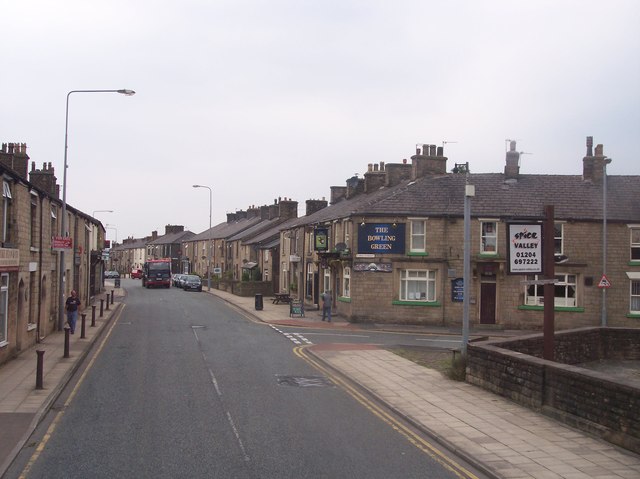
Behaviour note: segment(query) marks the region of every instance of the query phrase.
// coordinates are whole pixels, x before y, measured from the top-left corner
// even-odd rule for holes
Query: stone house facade
[[[61,230],[61,219],[62,203],[59,198],[59,187],[51,164],[44,164],[41,170],[36,169],[32,162],[31,171],[27,173],[29,161],[26,144],[2,144],[0,152],[0,171],[3,183],[2,207],[0,211],[0,231],[2,242],[0,249],[0,364],[14,358],[24,350],[39,342],[49,334],[61,328],[59,304],[73,289],[77,290],[84,307],[90,303],[93,296],[103,291],[102,276],[102,251],[104,243],[105,229],[99,221],[67,204],[68,230],[72,247],[65,256],[64,273],[64,283],[60,289],[60,254],[55,248],[51,238],[65,236]]]
[[[281,285],[300,284],[295,295],[311,304],[318,305],[318,294],[325,290],[332,290],[336,312],[353,321],[389,322],[459,327],[463,318],[462,286],[464,246],[464,208],[466,185],[474,185],[476,195],[471,198],[470,245],[471,254],[470,317],[471,325],[494,325],[499,328],[540,329],[543,321],[543,287],[535,283],[545,276],[510,274],[508,225],[525,222],[539,225],[545,221],[545,205],[554,206],[553,222],[555,318],[558,329],[598,325],[605,319],[610,326],[638,326],[640,312],[640,177],[631,176],[606,176],[607,159],[600,144],[593,150],[590,138],[581,175],[533,175],[520,173],[520,156],[513,143],[507,153],[504,173],[470,174],[467,165],[456,165],[449,173],[441,146],[423,145],[408,163],[371,165],[363,178],[349,178],[346,187],[332,187],[331,205],[302,218],[280,234],[282,274],[288,276]],[[603,274],[611,287],[602,288]],[[324,240],[326,249],[317,247]],[[606,228],[606,250],[603,233]]]

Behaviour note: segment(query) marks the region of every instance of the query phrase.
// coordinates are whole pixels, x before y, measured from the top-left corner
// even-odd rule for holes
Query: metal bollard
[[[111,293],[111,303],[113,306],[114,300],[114,290],[112,290]]]
[[[36,350],[37,356],[37,360],[36,383],[36,389],[43,389],[43,365],[45,350]]]
[[[103,316],[104,304],[104,299],[100,299],[100,318],[104,317]]]
[[[65,325],[64,330],[65,330],[64,351],[64,358],[68,358],[70,357],[69,353],[70,333],[70,327],[67,325]]]
[[[92,314],[91,323],[91,327],[95,327],[96,325],[96,306],[94,305],[92,305]]]
[[[109,311],[109,295],[107,292],[106,297],[106,311]]]
[[[85,333],[86,331],[86,313],[81,313],[81,339],[85,339],[86,337]]]

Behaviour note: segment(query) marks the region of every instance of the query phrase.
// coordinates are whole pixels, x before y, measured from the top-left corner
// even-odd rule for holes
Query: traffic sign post
[[[603,274],[601,279],[598,285],[599,288],[603,289],[607,289],[611,287],[611,284],[605,274]]]

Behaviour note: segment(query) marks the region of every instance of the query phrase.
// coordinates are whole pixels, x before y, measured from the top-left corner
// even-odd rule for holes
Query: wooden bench
[[[291,298],[289,293],[275,293],[272,302],[274,304],[287,303],[287,304],[291,302]]]

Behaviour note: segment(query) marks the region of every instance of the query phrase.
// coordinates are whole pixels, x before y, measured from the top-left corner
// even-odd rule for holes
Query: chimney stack
[[[447,158],[443,154],[443,148],[432,145],[422,144],[422,154],[419,148],[416,149],[416,155],[411,157],[412,163],[412,175],[411,179],[414,180],[429,175],[439,175],[446,174],[446,168]]]
[[[516,151],[516,141],[510,141],[510,145],[509,150],[506,154],[506,163],[504,171],[505,180],[516,180],[519,178],[520,158],[520,153]]]
[[[592,153],[593,141],[593,137],[587,137],[587,155],[583,159],[583,180],[589,182],[596,184],[601,184],[604,177],[604,166],[612,161],[606,157],[603,152],[603,144],[598,144],[595,149],[595,154]]]

